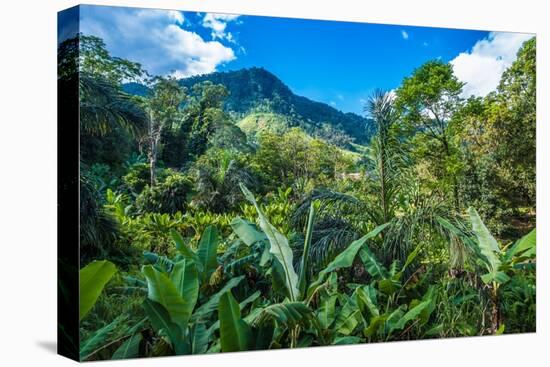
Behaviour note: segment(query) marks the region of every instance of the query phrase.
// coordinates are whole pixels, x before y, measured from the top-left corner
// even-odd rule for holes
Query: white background
[[[64,366],[74,363],[55,354],[56,320],[56,12],[73,5],[77,1],[49,0],[32,1],[12,0],[3,2],[0,14],[0,254],[0,366]],[[398,0],[377,1],[357,0],[269,0],[119,1],[94,1],[95,4],[140,6],[191,10],[385,23],[510,31],[537,32],[538,74],[537,163],[538,249],[537,334],[427,341],[316,348],[288,351],[254,352],[135,360],[130,363],[136,366],[319,366],[368,365],[479,366],[548,365],[550,340],[549,323],[549,252],[543,243],[549,235],[548,188],[549,128],[543,121],[549,116],[549,11],[544,8],[545,1],[465,0],[456,1]],[[124,366],[131,362],[101,362],[105,365]]]

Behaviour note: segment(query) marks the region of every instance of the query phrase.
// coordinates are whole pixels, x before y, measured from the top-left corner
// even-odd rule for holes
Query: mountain
[[[239,126],[248,133],[265,129],[280,131],[295,126],[301,127],[310,135],[322,138],[339,146],[350,148],[352,143],[367,144],[373,131],[373,121],[352,113],[344,113],[324,103],[313,101],[305,97],[296,95],[279,79],[264,68],[252,68],[226,72],[218,72],[190,77],[180,80],[181,85],[190,89],[194,84],[206,81],[224,85],[230,93],[224,104],[224,109],[239,121]],[[143,95],[147,94],[147,88],[137,83],[129,83],[124,86],[125,91],[132,94]]]

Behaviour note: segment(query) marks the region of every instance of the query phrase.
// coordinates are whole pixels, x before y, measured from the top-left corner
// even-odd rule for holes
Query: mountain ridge
[[[367,144],[373,131],[373,124],[371,120],[350,112],[346,113],[338,110],[331,106],[322,102],[314,101],[306,97],[297,95],[279,78],[264,68],[254,67],[232,71],[216,72],[180,79],[179,83],[190,90],[193,85],[206,81],[224,85],[230,93],[224,103],[224,110],[240,120],[253,113],[271,113],[284,116],[290,128],[294,126],[300,127],[313,136],[322,138],[330,142],[343,147],[349,147],[352,143]],[[128,83],[123,86],[124,90],[130,94],[145,95],[148,90],[146,86],[136,83]]]

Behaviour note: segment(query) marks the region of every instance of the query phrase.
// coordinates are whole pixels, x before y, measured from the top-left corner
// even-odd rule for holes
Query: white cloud
[[[335,101],[330,101],[329,104],[334,107],[335,106],[337,105]]]
[[[342,101],[344,100],[344,96],[341,94],[337,94],[337,96],[336,96],[338,100]]]
[[[211,35],[213,40],[217,39],[224,40],[224,39],[230,42],[235,42],[232,33],[226,31],[227,25],[228,23],[236,20],[240,15],[222,14],[208,13],[204,16],[202,24],[203,26],[212,30]]]
[[[81,10],[81,31],[85,34],[91,34],[103,38],[112,55],[124,58],[141,63],[151,74],[162,75],[172,74],[178,77],[185,77],[198,74],[213,72],[220,65],[235,59],[235,54],[232,48],[225,46],[218,41],[206,41],[198,34],[182,28],[186,21],[182,13],[178,11],[83,6]]]
[[[408,40],[409,39],[409,35],[405,30],[401,30],[401,35],[404,40]]]
[[[517,33],[509,33],[491,32],[488,37],[477,42],[470,51],[460,53],[456,58],[451,61],[456,76],[462,81],[466,83],[463,89],[462,96],[466,98],[472,95],[479,96],[484,96],[496,89],[503,73],[513,62],[516,58],[517,52],[525,40],[526,41],[533,35]]]
[[[425,47],[426,47],[430,44],[429,43],[425,41],[421,44]]]

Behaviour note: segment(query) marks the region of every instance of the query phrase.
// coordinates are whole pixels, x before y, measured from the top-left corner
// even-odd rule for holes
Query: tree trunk
[[[155,186],[156,182],[156,168],[157,146],[157,140],[154,127],[154,123],[151,110],[149,116],[149,130],[150,150],[149,154],[150,168],[150,183],[151,187]]]
[[[491,291],[491,299],[492,303],[491,314],[491,328],[490,332],[491,334],[495,334],[498,330],[500,326],[500,312],[499,308],[498,289],[498,285],[494,283],[493,283]]]

